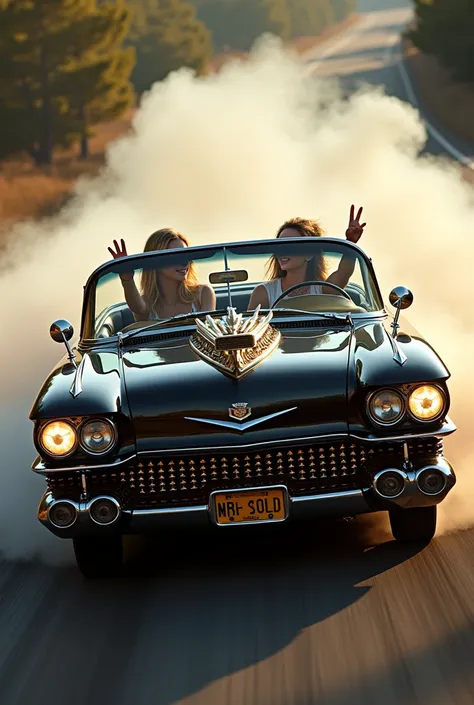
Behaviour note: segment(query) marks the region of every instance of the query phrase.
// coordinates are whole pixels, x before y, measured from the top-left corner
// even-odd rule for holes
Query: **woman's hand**
[[[113,242],[115,249],[108,247],[108,250],[114,259],[127,256],[128,255],[125,243],[123,239],[120,239],[121,247],[115,239]],[[119,275],[122,281],[131,281],[133,278],[133,273],[123,273]]]
[[[349,224],[346,233],[346,239],[354,243],[357,243],[361,236],[366,223],[360,224],[360,219],[363,211],[363,207],[360,207],[358,211],[357,215],[354,219],[354,213],[355,209],[353,204],[350,210]]]

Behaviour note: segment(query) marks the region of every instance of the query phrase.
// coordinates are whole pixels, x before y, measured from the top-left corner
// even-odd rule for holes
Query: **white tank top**
[[[274,303],[283,293],[282,286],[282,281],[281,277],[267,282],[262,282],[267,292],[268,297],[269,301],[269,307],[272,307]],[[313,295],[318,294],[322,294],[322,286],[316,285],[311,285],[309,293]],[[288,297],[300,295],[298,289],[294,289],[292,293]]]

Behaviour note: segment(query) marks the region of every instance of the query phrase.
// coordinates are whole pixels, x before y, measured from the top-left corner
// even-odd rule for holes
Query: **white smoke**
[[[28,413],[43,379],[64,351],[47,334],[53,319],[67,317],[78,330],[83,283],[94,268],[109,258],[107,247],[113,238],[125,238],[130,252],[141,250],[150,231],[169,225],[187,233],[193,244],[241,238],[271,237],[281,222],[291,216],[318,217],[332,236],[344,236],[350,204],[363,205],[367,228],[360,245],[372,256],[385,298],[393,285],[404,284],[413,289],[416,298],[408,317],[433,343],[451,370],[452,414],[460,429],[447,449],[459,475],[458,488],[441,508],[442,526],[450,528],[469,524],[472,518],[470,468],[474,459],[468,437],[468,421],[474,410],[469,354],[474,349],[470,288],[474,202],[472,188],[463,181],[457,168],[440,159],[419,156],[427,136],[415,109],[370,87],[343,101],[336,83],[314,80],[296,58],[284,53],[279,42],[267,38],[259,43],[248,62],[236,62],[217,75],[200,80],[184,69],[152,88],[135,117],[133,134],[111,145],[105,171],[98,179],[80,183],[73,203],[55,220],[17,226],[0,268],[1,328],[4,332],[1,365],[0,551],[13,558],[41,555],[48,561],[70,556],[68,545],[53,537],[36,521],[36,508],[44,483],[28,469],[34,457]]]

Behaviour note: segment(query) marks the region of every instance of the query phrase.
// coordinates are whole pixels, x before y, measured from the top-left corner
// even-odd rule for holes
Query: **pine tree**
[[[474,28],[474,12],[472,0],[415,0],[417,27],[408,34],[416,46],[426,53],[436,56],[447,69],[455,80],[470,82],[474,81],[474,50],[473,46]]]
[[[135,53],[132,47],[122,48],[123,43],[130,30],[130,13],[122,0],[116,0],[115,4],[101,3],[91,16],[91,33],[95,30],[94,41],[89,48],[77,61],[71,60],[67,70],[63,72],[64,85],[62,89],[68,97],[70,107],[80,131],[81,143],[81,158],[88,157],[88,139],[91,133],[90,128],[96,124],[117,118],[134,103],[133,87],[129,80],[135,63]],[[73,79],[72,90],[68,90],[68,84],[71,71]]]
[[[132,40],[135,47],[137,60],[131,79],[138,94],[149,89],[155,82],[163,79],[171,72],[183,66],[191,67],[199,74],[205,73],[211,53],[210,33],[204,24],[196,18],[195,8],[186,0],[129,0],[129,4],[133,9],[134,30]]]
[[[107,111],[112,110],[112,94],[117,87],[121,99],[116,101],[116,107],[128,103],[122,99],[127,90],[124,84],[127,62],[126,54],[120,56],[117,41],[112,41],[112,37],[122,36],[127,17],[116,15],[108,5],[98,9],[95,0],[15,0],[0,8],[0,91],[3,99],[0,114],[3,124],[10,128],[12,137],[0,143],[0,157],[20,149],[28,151],[37,164],[50,164],[54,146],[66,146],[84,134],[87,108],[92,105],[97,117],[100,112],[97,103],[100,93],[107,84]],[[121,16],[122,22],[117,33],[114,25]],[[118,71],[119,76],[113,77],[114,65]],[[110,51],[107,58],[107,46]]]

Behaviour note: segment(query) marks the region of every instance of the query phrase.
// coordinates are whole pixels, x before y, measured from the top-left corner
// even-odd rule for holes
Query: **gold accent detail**
[[[251,409],[245,401],[241,403],[233,403],[229,410],[228,409],[230,418],[234,418],[239,420],[243,420],[247,418],[251,415]]]
[[[274,313],[270,312],[265,316],[261,315],[259,305],[252,315],[246,317],[242,314],[238,314],[235,308],[228,307],[227,314],[221,318],[212,318],[209,314],[203,322],[196,318],[197,331],[191,336],[189,343],[194,352],[203,360],[228,376],[239,379],[251,372],[254,368],[275,351],[281,339],[280,331],[269,325]],[[254,340],[252,346],[239,349],[218,349],[218,345],[225,347],[226,341],[238,337]]]

